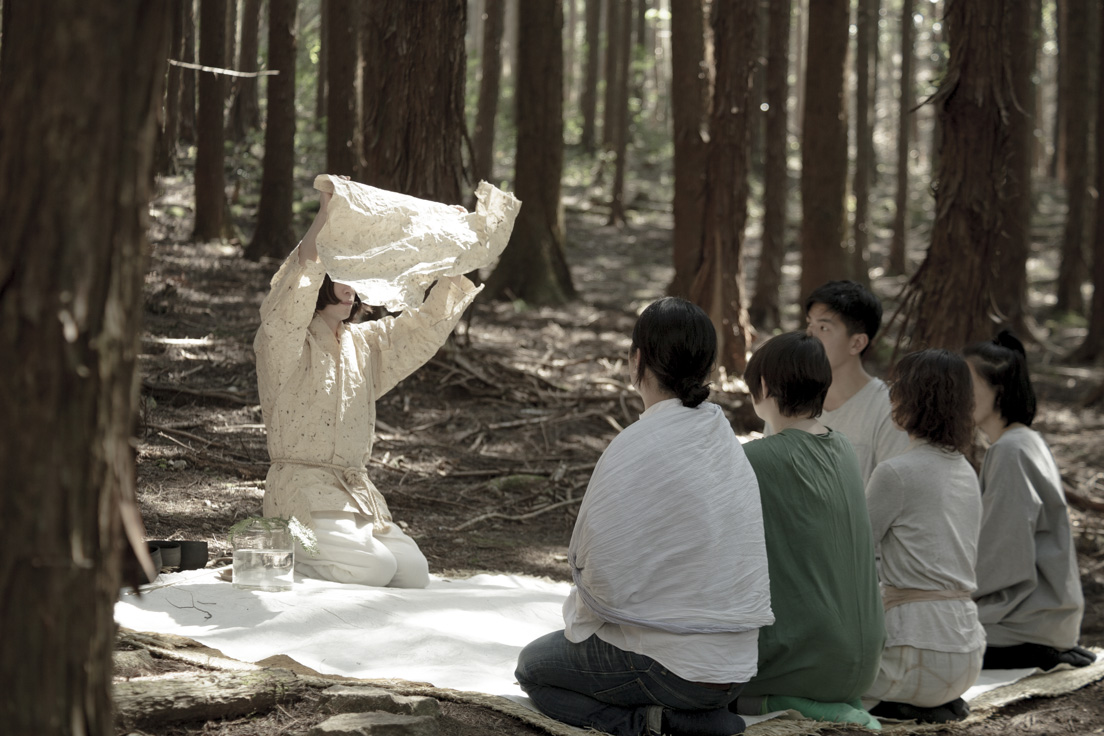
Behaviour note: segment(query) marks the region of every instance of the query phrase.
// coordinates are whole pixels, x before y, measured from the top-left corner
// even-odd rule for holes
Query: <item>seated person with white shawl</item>
[[[754,715],[790,708],[817,720],[857,723],[878,729],[879,723],[863,709],[860,699],[876,678],[885,635],[872,536],[859,460],[847,436],[823,425],[819,419],[834,374],[821,340],[795,331],[773,337],[754,352],[745,373],[755,412],[773,427],[776,433],[743,446],[760,485],[775,623],[760,630],[758,674],[748,683],[735,706],[740,713]]]
[[[576,585],[564,605],[565,629],[533,641],[521,652],[515,675],[540,711],[560,721],[621,736],[650,734],[724,736],[743,732],[744,720],[726,708],[756,671],[758,630],[773,621],[758,483],[721,407],[704,401],[709,395],[708,381],[716,356],[716,334],[709,318],[699,307],[678,298],[663,298],[645,309],[634,328],[629,358],[634,382],[646,405],[641,418],[613,440],[596,465],[572,535],[569,558]]]

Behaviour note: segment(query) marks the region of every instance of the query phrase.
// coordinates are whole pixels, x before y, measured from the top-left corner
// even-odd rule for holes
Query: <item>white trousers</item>
[[[864,705],[871,701],[886,701],[906,703],[925,708],[930,708],[945,704],[959,697],[974,684],[982,668],[984,647],[974,651],[962,653],[937,651],[906,646],[890,646],[883,651],[879,673],[875,683],[863,698]]]
[[[342,583],[381,587],[386,586],[401,588],[425,588],[429,583],[428,562],[416,543],[394,523],[385,533],[375,532],[370,518],[362,514],[350,512],[312,512],[312,525],[318,541],[318,555],[313,555],[296,545],[296,570],[304,576]]]

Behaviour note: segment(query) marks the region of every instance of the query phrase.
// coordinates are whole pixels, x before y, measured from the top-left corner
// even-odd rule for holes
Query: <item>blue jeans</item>
[[[641,736],[652,733],[658,734],[662,709],[693,711],[710,711],[724,708],[738,696],[743,683],[716,688],[682,679],[648,656],[620,650],[593,635],[579,644],[569,641],[562,630],[544,636],[528,644],[520,654],[515,675],[521,687],[543,713],[557,720],[578,727],[591,727],[616,736]]]

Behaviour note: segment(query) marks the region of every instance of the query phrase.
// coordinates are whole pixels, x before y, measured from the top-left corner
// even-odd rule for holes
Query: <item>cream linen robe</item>
[[[372,518],[369,531],[378,537],[402,535],[393,525],[383,497],[370,481],[365,470],[372,448],[376,415],[375,401],[434,355],[480,289],[465,279],[460,285],[437,284],[421,308],[363,324],[343,325],[337,340],[315,311],[317,294],[326,273],[320,262],[300,264],[297,247],[272,279],[271,290],[261,306],[261,326],[255,338],[259,393],[272,465],[267,475],[264,509],[265,516],[292,516],[315,527],[312,515],[327,512],[352,512]],[[300,561],[310,563],[301,553]]]

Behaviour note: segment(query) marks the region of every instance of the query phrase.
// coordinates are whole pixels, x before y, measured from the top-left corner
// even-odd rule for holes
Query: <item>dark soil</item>
[[[670,278],[671,214],[638,198],[630,225],[621,230],[604,226],[605,213],[591,208],[586,191],[568,200],[568,254],[580,299],[562,308],[532,308],[520,303],[478,302],[453,343],[379,402],[378,440],[370,468],[395,517],[419,543],[436,575],[465,575],[481,571],[513,572],[570,580],[565,552],[578,506],[595,460],[620,429],[633,421],[642,405],[627,383],[625,364],[629,334],[639,309],[662,294]],[[146,283],[145,330],[142,341],[142,419],[138,460],[139,503],[150,539],[207,539],[214,559],[229,553],[226,531],[237,520],[260,513],[267,462],[264,430],[257,400],[252,341],[260,303],[278,263],[244,261],[239,244],[190,243],[192,189],[185,178],[165,179],[150,222],[153,257]],[[1101,370],[1061,368],[1058,356],[1077,342],[1078,329],[1040,327],[1048,346],[1033,357],[1042,405],[1036,425],[1046,436],[1073,490],[1089,502],[1104,503],[1104,416],[1080,403],[1104,378]],[[947,732],[977,735],[1089,733],[1104,725],[1104,685],[1098,683],[1066,696],[1017,703],[984,723]],[[1104,646],[1104,513],[1072,507],[1086,601],[1082,644]],[[144,733],[244,735],[302,733],[321,718],[306,701],[242,719],[170,725]],[[442,733],[469,736],[538,732],[502,714],[474,706],[445,702]],[[735,381],[714,394],[742,434],[759,427]],[[796,294],[786,293],[786,320],[796,329],[799,317]],[[873,288],[889,301],[901,282],[882,279]],[[1043,251],[1038,272],[1052,274]],[[825,733],[865,733],[857,729],[829,729]],[[1035,275],[1033,286],[1046,290],[1043,277]],[[250,228],[246,210],[240,227]]]

